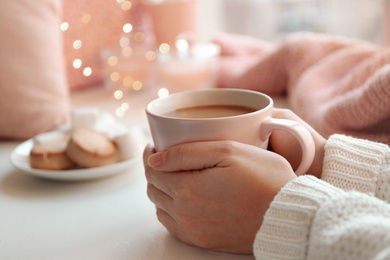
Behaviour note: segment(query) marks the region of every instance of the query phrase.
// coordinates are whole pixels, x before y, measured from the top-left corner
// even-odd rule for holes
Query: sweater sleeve
[[[324,180],[320,180],[312,176],[302,176],[287,184],[274,199],[264,217],[262,225],[256,236],[254,244],[254,254],[257,259],[382,259],[390,259],[390,204],[386,203],[390,201],[390,148],[386,145],[339,135],[334,135],[329,139],[325,149],[324,168],[322,176]]]
[[[336,187],[340,188],[347,191],[357,191],[378,197],[378,198],[390,203],[390,149],[387,145],[341,135],[334,135],[329,138],[325,147],[324,167],[322,174],[322,179]]]
[[[301,176],[287,184],[274,199],[264,217],[263,223],[255,238],[254,247],[254,254],[257,259],[297,259],[317,260],[334,259],[358,260],[369,259],[390,259],[390,205],[383,201],[369,195],[354,191],[346,192],[312,176]]]

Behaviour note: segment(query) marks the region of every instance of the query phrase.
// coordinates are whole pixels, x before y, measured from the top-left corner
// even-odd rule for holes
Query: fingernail
[[[161,152],[159,152],[149,156],[149,157],[147,162],[149,166],[153,168],[157,168],[163,165],[164,161],[163,154],[165,153]]]

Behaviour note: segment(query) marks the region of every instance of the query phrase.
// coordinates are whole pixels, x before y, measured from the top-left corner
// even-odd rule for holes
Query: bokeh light
[[[85,67],[83,71],[83,75],[86,77],[87,77],[91,76],[92,72],[92,69],[89,67]]]
[[[162,43],[159,47],[159,51],[163,54],[165,54],[169,52],[170,50],[170,46],[166,43]]]
[[[124,1],[121,5],[122,10],[126,11],[131,9],[132,5],[133,4],[129,1]]]
[[[130,23],[127,23],[123,26],[122,30],[123,28],[123,32],[128,33],[130,33],[132,31],[133,27]]]
[[[75,40],[73,44],[73,48],[76,49],[76,50],[81,48],[82,46],[82,41],[80,40]]]
[[[61,31],[67,31],[69,27],[69,24],[67,22],[63,22],[60,26]]]
[[[117,82],[119,80],[120,76],[121,75],[117,72],[112,72],[110,75],[110,80],[114,82]]]
[[[162,88],[158,90],[158,95],[160,98],[165,97],[169,95],[169,93],[168,89],[164,88]]]
[[[141,90],[143,86],[141,81],[134,81],[133,86],[132,84],[132,88],[136,91],[137,91]]]
[[[114,93],[114,98],[118,100],[122,99],[123,97],[123,91],[119,90],[116,90]]]
[[[79,59],[75,59],[73,62],[73,66],[75,69],[79,69],[82,65],[82,61]]]
[[[108,65],[114,67],[112,66],[116,66],[118,63],[118,57],[116,56],[110,56],[107,60]]]

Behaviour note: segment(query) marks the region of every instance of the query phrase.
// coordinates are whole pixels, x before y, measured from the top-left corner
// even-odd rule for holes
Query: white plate
[[[92,168],[75,169],[67,170],[46,170],[31,168],[29,161],[29,154],[33,146],[33,140],[31,139],[24,142],[17,146],[11,154],[10,159],[11,162],[14,167],[24,172],[32,175],[49,179],[69,181],[79,181],[95,179],[105,177],[119,173],[124,171],[128,169],[139,161],[141,157],[137,157],[113,164],[110,165]]]

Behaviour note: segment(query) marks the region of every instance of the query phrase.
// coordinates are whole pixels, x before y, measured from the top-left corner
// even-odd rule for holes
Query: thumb
[[[198,142],[181,144],[151,155],[147,160],[148,165],[156,170],[174,172],[184,171],[201,170],[217,166],[223,166],[222,163],[223,163],[221,153],[223,153],[223,148],[227,145],[226,141],[214,141],[212,142]]]

